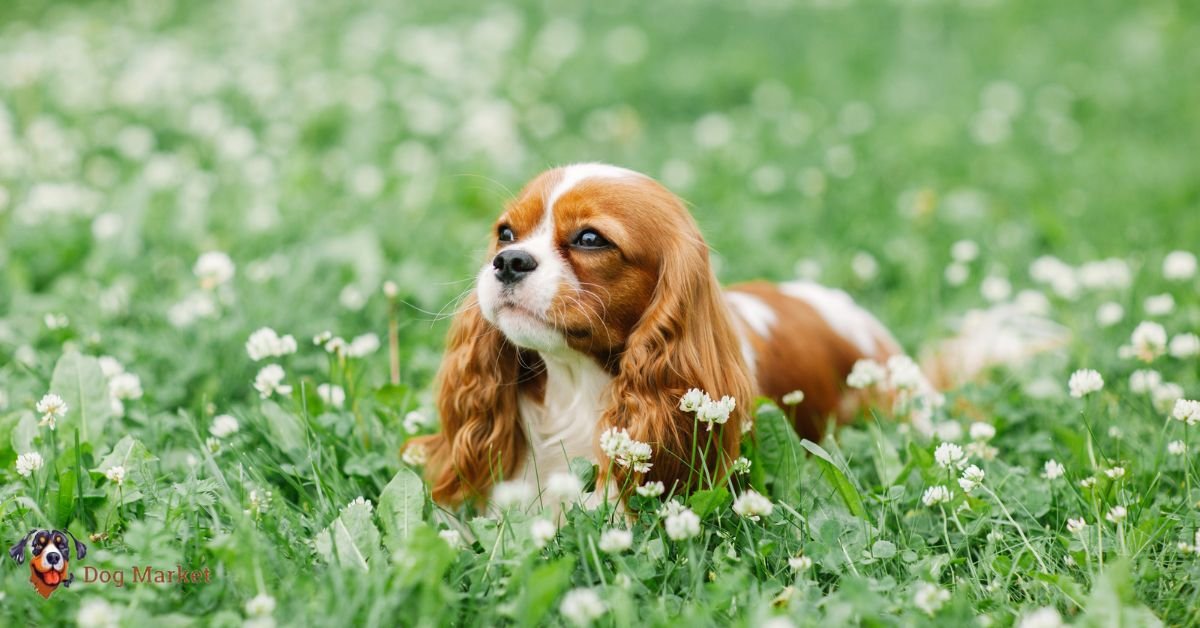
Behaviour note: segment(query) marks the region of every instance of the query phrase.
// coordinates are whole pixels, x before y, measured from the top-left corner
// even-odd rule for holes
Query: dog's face
[[[569,348],[606,361],[620,351],[653,299],[668,245],[681,237],[699,242],[700,236],[682,204],[670,192],[646,176],[616,166],[581,164],[548,171],[531,181],[494,224],[492,247],[477,279],[477,297],[483,316],[519,347],[553,354]]]
[[[66,534],[57,530],[34,530],[10,549],[10,555],[19,564],[24,561],[26,545],[29,545],[30,554],[31,578],[36,588],[44,597],[65,581],[72,552]],[[81,556],[84,550],[82,545],[76,541]]]

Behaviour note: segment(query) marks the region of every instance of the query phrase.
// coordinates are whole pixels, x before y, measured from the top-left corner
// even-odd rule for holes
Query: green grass
[[[1200,12],[1193,2],[1033,1],[606,3],[587,10],[534,1],[511,7],[472,4],[16,2],[0,6],[0,541],[12,544],[33,527],[66,527],[90,546],[79,568],[210,568],[208,585],[79,584],[44,601],[29,589],[27,567],[4,560],[2,622],[56,624],[101,617],[131,625],[227,625],[562,624],[566,592],[589,587],[603,603],[599,625],[758,625],[780,616],[797,625],[1011,625],[1038,608],[1052,607],[1071,623],[1200,625],[1200,557],[1180,550],[1200,528],[1200,437],[1129,385],[1134,370],[1152,367],[1190,399],[1200,397],[1198,358],[1159,357],[1149,365],[1117,355],[1140,320],[1153,317],[1172,337],[1200,329],[1198,281],[1163,278],[1164,255],[1200,242],[1200,115]],[[410,411],[433,417],[430,388],[450,314],[481,260],[491,222],[513,190],[548,165],[590,160],[615,162],[659,177],[686,199],[713,248],[721,280],[786,279],[819,266],[821,281],[852,291],[913,351],[951,333],[953,319],[985,303],[980,284],[991,276],[1043,294],[1074,338],[1065,352],[950,393],[948,420],[984,419],[997,428],[983,486],[967,496],[933,458],[937,442],[915,437],[885,413],[853,423],[817,445],[792,438],[773,409],[760,410],[750,481],[774,501],[774,512],[755,523],[734,513],[724,488],[691,500],[702,521],[699,537],[671,541],[652,500],[642,500],[630,551],[610,555],[597,548],[612,513],[573,510],[544,549],[531,542],[532,513],[437,512],[399,456]],[[1112,256],[1127,263],[1131,281],[1068,295],[1030,277],[1030,264],[1049,254],[1075,267]],[[374,332],[385,346],[363,357],[339,362],[309,340],[326,329],[347,339]],[[115,412],[100,363],[85,356],[114,356],[145,391]],[[254,363],[243,344],[262,325],[296,337],[297,353]],[[204,251],[226,251],[237,266],[233,279],[208,291],[192,271]],[[281,363],[293,393],[262,400],[251,384],[267,362]],[[980,245],[961,286],[946,280],[952,244],[966,238]],[[1101,372],[1106,388],[1081,400],[1066,396],[1067,377],[1084,366]],[[72,406],[54,431],[39,426],[34,404],[53,390]],[[391,314],[398,324],[400,384],[389,384],[387,337]],[[931,617],[915,601],[926,584],[950,595]],[[454,550],[435,533],[451,525],[469,528],[471,542]],[[1145,315],[1144,299],[1167,292],[1176,302],[1170,314]],[[938,483],[954,489],[951,503],[926,508],[921,495]],[[46,465],[28,477],[17,475],[17,455],[37,451]],[[1095,312],[1106,301],[1124,306],[1121,322],[1101,327]],[[236,416],[238,432],[210,441],[215,415]],[[315,388],[333,382],[347,393],[343,408],[322,401]],[[276,606],[253,618],[248,600],[271,595]],[[1047,459],[1064,464],[1065,478],[1042,479]],[[1104,517],[1116,505],[1128,510],[1119,526]],[[1189,454],[1169,455],[1172,440],[1188,440]],[[117,463],[127,471],[120,485],[104,473]],[[814,566],[793,571],[787,559],[804,555]],[[1088,521],[1081,535],[1066,529],[1076,516]],[[388,279],[399,288],[395,302],[381,292]]]

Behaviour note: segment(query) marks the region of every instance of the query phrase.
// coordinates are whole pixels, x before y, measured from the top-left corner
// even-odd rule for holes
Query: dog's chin
[[[543,317],[522,306],[514,304],[498,304],[490,318],[511,343],[519,347],[545,353],[556,353],[567,349],[567,343],[562,334]]]

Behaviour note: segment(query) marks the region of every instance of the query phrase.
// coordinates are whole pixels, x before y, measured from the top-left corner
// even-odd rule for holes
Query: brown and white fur
[[[631,437],[653,446],[652,469],[634,477],[618,466],[610,479],[620,486],[657,479],[673,490],[686,492],[701,487],[701,477],[720,478],[737,452],[752,401],[760,395],[779,400],[790,391],[803,390],[805,400],[794,409],[795,429],[807,438],[818,439],[828,418],[850,418],[867,398],[846,388],[845,379],[858,359],[869,358],[882,362],[903,352],[888,330],[844,293],[808,282],[739,284],[722,291],[711,268],[708,248],[690,213],[677,197],[647,175],[603,164],[579,164],[545,171],[526,185],[494,224],[491,245],[475,286],[453,323],[439,377],[437,404],[443,430],[414,442],[428,451],[427,471],[436,501],[449,505],[486,498],[497,481],[518,479],[543,488],[551,474],[566,471],[571,458],[585,457],[609,468],[597,438],[609,426],[627,429]],[[679,398],[691,387],[737,400],[727,424],[715,430],[696,429],[695,418],[679,409]]]

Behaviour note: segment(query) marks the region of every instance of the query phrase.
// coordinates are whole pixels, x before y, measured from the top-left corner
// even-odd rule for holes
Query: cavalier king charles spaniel
[[[487,498],[499,480],[519,480],[543,489],[550,474],[567,472],[570,459],[583,457],[599,464],[603,480],[623,494],[636,483],[660,480],[670,491],[687,492],[721,480],[737,454],[753,401],[760,395],[781,403],[788,392],[803,391],[803,402],[786,405],[799,435],[817,440],[830,417],[848,419],[864,404],[882,401],[845,383],[861,359],[908,370],[908,391],[935,404],[940,396],[883,325],[841,291],[802,281],[785,283],[749,282],[722,290],[711,267],[708,246],[681,199],[647,175],[611,165],[579,164],[548,170],[529,182],[494,223],[489,250],[472,294],[462,304],[450,330],[436,390],[442,432],[413,441],[428,452],[427,472],[435,501],[448,505]],[[624,429],[631,439],[651,445],[649,465],[610,465],[599,440],[608,428]],[[727,420],[713,430],[681,407],[681,399],[693,388],[726,402]]]

